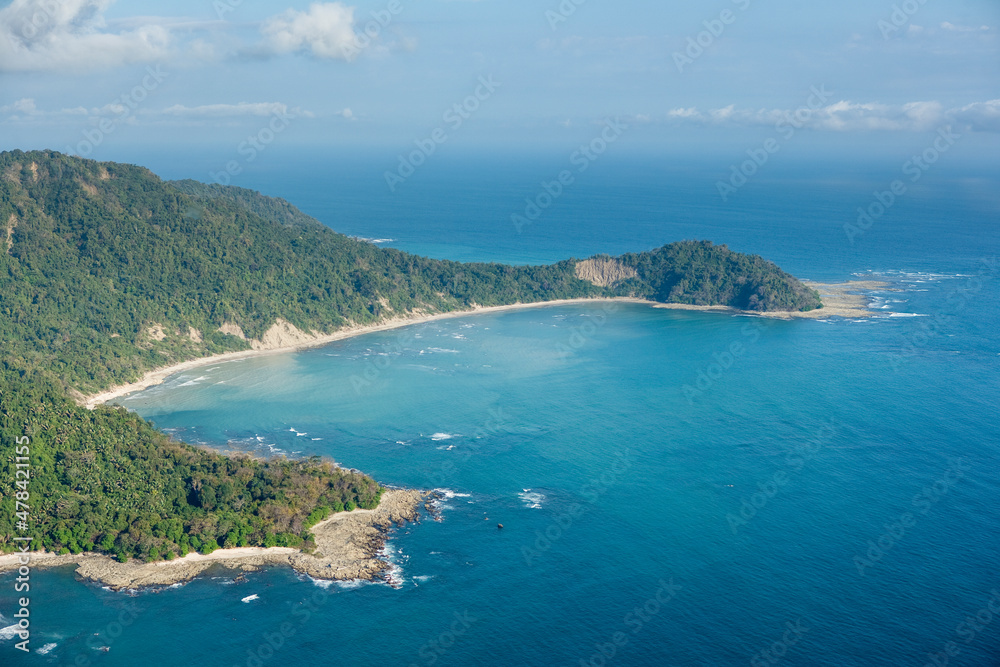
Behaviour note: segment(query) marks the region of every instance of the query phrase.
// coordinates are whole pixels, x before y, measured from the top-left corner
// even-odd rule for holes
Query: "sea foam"
[[[540,493],[534,492],[530,489],[524,489],[522,492],[518,493],[518,496],[526,506],[531,509],[538,509],[542,508],[542,503],[545,499],[545,495]]]

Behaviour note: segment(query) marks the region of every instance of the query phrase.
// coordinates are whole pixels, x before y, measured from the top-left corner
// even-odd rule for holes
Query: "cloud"
[[[275,114],[285,114],[291,112],[286,104],[275,102],[268,102],[250,103],[243,102],[236,104],[221,104],[203,105],[195,107],[187,107],[183,105],[175,105],[161,111],[162,115],[195,118],[227,118],[249,116],[269,116]],[[312,116],[311,112],[304,112],[296,108],[297,114]]]
[[[166,56],[171,41],[169,28],[152,22],[116,32],[108,30],[103,14],[114,0],[16,0],[0,10],[0,71],[75,71],[107,68],[132,63],[152,61]]]
[[[375,43],[388,25],[384,19],[371,20],[362,27],[356,24],[355,9],[340,2],[314,2],[304,11],[292,9],[265,19],[258,25],[261,40],[251,47],[234,33],[234,24],[224,21],[210,21],[182,17],[134,16],[106,20],[105,13],[116,0],[15,0],[0,10],[0,71],[33,72],[41,71],[74,72],[100,70],[131,64],[155,62],[183,56],[198,64],[215,61],[226,55],[241,54],[253,57],[303,53],[319,59],[354,60],[361,52]],[[415,50],[417,40],[398,35],[395,41],[378,48],[379,52],[394,49]]]
[[[101,108],[87,109],[83,107],[65,108],[54,111],[46,111],[38,108],[36,102],[33,98],[22,98],[10,104],[0,107],[0,114],[10,114],[6,120],[37,120],[71,116],[77,116],[98,115],[109,112],[114,105],[107,105]]]
[[[982,25],[978,27],[973,27],[957,25],[947,22],[943,22],[940,27],[944,30],[951,32],[990,32],[990,27],[986,25]]]
[[[53,71],[74,72],[106,69],[130,64],[154,62],[186,54],[198,63],[215,60],[241,41],[228,33],[232,26],[223,21],[208,21],[179,17],[135,16],[106,21],[105,13],[115,0],[15,0],[0,10],[0,71],[25,72]],[[374,28],[365,27],[366,34],[357,34],[355,27],[355,9],[340,2],[313,2],[306,11],[291,9],[266,19],[259,26],[262,42],[255,47],[234,49],[252,55],[272,55],[306,53],[321,59],[352,60],[379,35],[385,26],[373,21]],[[208,39],[192,36],[198,32],[209,33]],[[405,39],[402,48],[414,47]]]
[[[1000,99],[971,104],[951,111],[956,120],[975,131],[994,132],[1000,132]]]
[[[798,109],[741,109],[732,105],[722,108],[702,111],[695,107],[673,109],[667,112],[666,119],[669,124],[699,124],[709,126],[749,127],[754,126],[772,126],[782,121],[793,122],[798,127],[838,132],[877,131],[928,131],[949,123],[975,131],[1000,132],[1000,100],[992,100],[946,110],[941,103],[934,101],[920,101],[897,105],[843,101],[812,109],[805,107]]]
[[[0,107],[0,113],[8,113],[12,112],[27,115],[32,115],[37,113],[37,107],[33,98],[24,98],[6,106]]]
[[[680,108],[672,110],[668,112],[668,117],[685,118],[690,118],[699,116],[698,110],[694,106],[689,108]]]
[[[306,52],[318,58],[352,60],[360,50],[354,28],[354,8],[346,6],[339,2],[327,3],[313,3],[306,12],[290,9],[283,13],[265,20],[260,29],[265,41],[265,47],[270,53],[279,54]]]
[[[709,116],[712,122],[719,124],[722,124],[732,119],[736,113],[735,110],[735,105],[730,105],[724,108],[709,111]]]
[[[137,113],[144,117],[162,120],[187,121],[226,120],[267,117],[274,115],[287,116],[294,118],[315,118],[315,113],[296,107],[290,107],[286,104],[277,102],[264,102],[250,103],[242,102],[237,104],[215,104],[190,107],[178,104],[162,110],[141,109]],[[44,122],[69,117],[83,117],[85,121],[93,122],[97,119],[108,117],[115,118],[131,117],[131,107],[118,100],[102,106],[89,108],[82,107],[66,108],[54,111],[40,110],[33,98],[23,98],[0,108],[0,122]]]

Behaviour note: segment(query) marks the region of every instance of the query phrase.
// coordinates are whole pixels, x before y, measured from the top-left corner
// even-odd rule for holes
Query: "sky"
[[[601,136],[609,126],[626,127],[630,150],[682,155],[744,152],[773,139],[815,159],[856,154],[889,157],[927,146],[943,128],[974,140],[961,142],[962,159],[994,164],[1000,147],[1000,2],[993,0],[841,0],[832,4],[789,0],[714,0],[707,2],[640,0],[363,0],[355,2],[251,2],[247,0],[18,0],[0,5],[0,150],[48,148],[109,161],[159,151],[221,151],[275,144],[321,150],[369,150],[404,154],[421,146],[476,151],[565,151]]]

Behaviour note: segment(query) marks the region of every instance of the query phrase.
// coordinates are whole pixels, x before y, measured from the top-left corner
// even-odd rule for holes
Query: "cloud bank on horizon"
[[[292,115],[319,141],[416,135],[471,98],[479,76],[490,75],[505,83],[501,93],[475,107],[470,139],[529,142],[573,132],[582,133],[610,117],[622,118],[661,140],[698,128],[750,132],[756,128],[781,126],[839,135],[928,132],[949,124],[977,133],[1000,134],[999,5],[992,0],[971,0],[958,8],[947,2],[846,0],[835,7],[804,7],[791,1],[721,0],[713,7],[669,6],[649,0],[613,4],[596,0],[482,0],[470,3],[447,0],[371,0],[255,5],[239,0],[117,0],[13,0],[0,8],[0,133],[24,141],[56,135],[70,138],[110,120],[133,128],[154,127],[162,141],[199,141],[219,129],[250,126],[273,114]]]

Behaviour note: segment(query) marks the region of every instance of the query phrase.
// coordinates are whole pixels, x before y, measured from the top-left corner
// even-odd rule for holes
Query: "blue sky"
[[[818,155],[856,148],[886,153],[923,145],[944,125],[977,139],[961,146],[965,156],[990,161],[1000,146],[1000,4],[994,0],[842,0],[834,4],[787,0],[716,0],[709,2],[623,0],[366,0],[355,2],[250,2],[246,0],[178,0],[171,3],[127,0],[17,0],[0,6],[0,147],[69,149],[101,159],[118,159],[137,150],[221,149],[229,153],[246,138],[276,131],[274,142],[318,148],[372,147],[399,152],[442,129],[450,145],[473,150],[550,148],[557,152],[598,135],[609,117],[627,124],[630,147],[668,153],[731,152],[778,135],[780,122],[791,112],[800,148]]]

